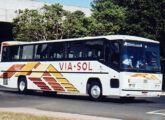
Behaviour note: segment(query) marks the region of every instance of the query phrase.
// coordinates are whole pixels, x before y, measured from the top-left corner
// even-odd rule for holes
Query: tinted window
[[[8,61],[9,59],[9,51],[8,47],[3,47],[2,54],[2,61]]]
[[[120,59],[120,46],[119,42],[115,41],[108,42],[111,44],[109,44],[110,50],[109,49],[110,54],[109,58],[110,56],[110,65],[114,67],[119,67],[120,63],[119,65]]]
[[[20,58],[20,54],[21,46],[10,46],[9,49],[9,60],[19,60]]]
[[[33,45],[25,45],[27,46],[23,46],[22,51],[22,59],[26,60],[27,59],[33,59]]]
[[[50,43],[46,44],[43,44],[35,45],[35,51],[34,58],[37,59],[42,59],[40,60],[49,59],[59,59],[64,58],[64,43]]]
[[[83,56],[83,48],[84,50],[83,42],[70,42],[69,41],[68,46],[67,52],[68,50],[67,54],[68,52],[67,57],[70,58],[82,58]]]
[[[104,40],[89,40],[91,41],[86,41],[85,44],[85,57],[88,58],[96,58],[94,59],[99,58],[103,58],[103,49],[104,45],[103,47],[104,43]]]
[[[40,45],[35,45],[35,50],[34,59],[47,59],[48,57],[48,52],[49,54],[48,49],[48,44],[38,44]]]
[[[53,43],[49,44],[49,58],[52,59],[60,59],[64,58],[64,43],[60,43],[56,42],[58,43]]]

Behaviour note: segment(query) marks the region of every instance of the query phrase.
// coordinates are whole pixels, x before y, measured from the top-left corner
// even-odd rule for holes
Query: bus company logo
[[[70,83],[70,81],[66,78],[51,64],[44,64],[37,62],[29,62],[31,63],[23,64],[17,64],[13,65],[1,75],[0,74],[0,78],[4,78],[4,73],[8,74],[8,78],[23,76],[26,76],[26,78],[33,82],[40,90],[51,91],[66,92],[79,93],[79,92],[75,87],[74,85]]]
[[[59,65],[60,70],[63,71],[92,71],[93,69],[92,70],[91,66],[90,62],[78,62],[74,64],[75,63],[69,62],[60,62]]]

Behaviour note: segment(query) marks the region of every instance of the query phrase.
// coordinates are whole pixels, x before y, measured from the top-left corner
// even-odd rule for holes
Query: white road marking
[[[165,116],[165,109],[161,110],[158,110],[147,112],[147,114],[152,114],[155,115],[153,114],[157,115],[161,115]]]

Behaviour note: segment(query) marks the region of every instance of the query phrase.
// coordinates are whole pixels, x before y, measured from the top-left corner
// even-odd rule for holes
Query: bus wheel
[[[101,100],[102,96],[102,91],[100,83],[96,82],[92,82],[90,85],[89,90],[88,92],[91,100],[95,100],[96,101]]]
[[[22,94],[27,92],[27,82],[25,77],[20,77],[18,80],[18,89],[19,93],[23,93]]]

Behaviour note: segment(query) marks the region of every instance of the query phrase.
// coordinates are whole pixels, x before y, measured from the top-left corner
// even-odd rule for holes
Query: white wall
[[[49,3],[39,2],[38,2],[30,0],[0,0],[0,21],[3,22],[12,22],[12,20],[15,16],[16,17],[15,11],[19,9],[26,9],[24,8],[33,9],[37,9],[41,8],[44,4],[48,4]],[[63,5],[63,9],[73,12],[74,11],[79,10],[83,11],[86,15],[86,16],[90,16],[91,12],[89,8],[78,7],[74,6],[69,6]]]

